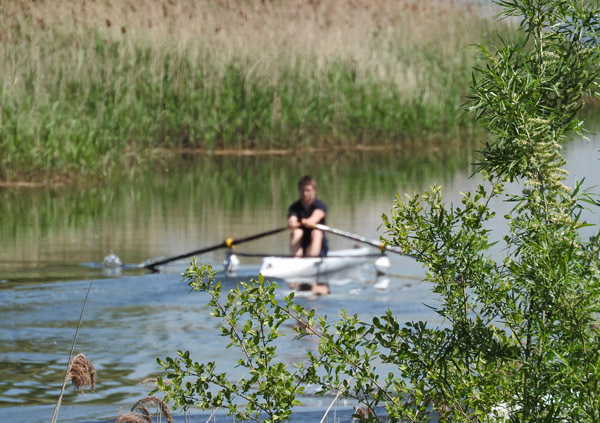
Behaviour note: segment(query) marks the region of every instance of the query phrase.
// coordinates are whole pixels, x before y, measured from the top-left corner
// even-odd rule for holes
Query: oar
[[[260,233],[243,238],[237,239],[229,238],[219,244],[170,257],[159,259],[151,259],[143,263],[138,267],[142,268],[146,268],[153,270],[158,266],[184,258],[209,252],[222,248],[231,248],[235,245],[250,241],[281,232],[287,229],[287,225],[286,227],[279,228]]]
[[[354,240],[368,244],[377,248],[382,251],[390,251],[402,255],[415,258],[414,256],[404,253],[400,248],[393,246],[386,245],[380,241],[370,239],[351,233],[337,229],[321,224],[315,224],[314,228]]]

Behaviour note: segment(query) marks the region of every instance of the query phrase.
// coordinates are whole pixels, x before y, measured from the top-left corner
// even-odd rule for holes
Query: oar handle
[[[316,224],[313,228],[319,229],[323,231],[332,233],[337,235],[368,244],[379,249],[383,252],[384,251],[388,251],[392,252],[409,257],[414,257],[410,255],[403,252],[400,248],[393,246],[386,245],[381,241],[369,239],[358,235],[337,229],[321,224]]]
[[[223,248],[233,248],[233,246],[246,242],[254,240],[281,232],[287,229],[287,226],[263,232],[238,239],[229,238],[219,244],[185,253],[170,257],[157,260],[149,260],[141,264],[139,267],[146,268],[153,270],[158,266],[174,261],[195,255],[197,255]]]

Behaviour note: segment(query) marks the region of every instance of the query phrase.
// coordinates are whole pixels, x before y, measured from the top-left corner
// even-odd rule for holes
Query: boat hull
[[[362,266],[369,264],[374,264],[378,260],[383,259],[387,260],[387,257],[379,254],[373,254],[373,248],[355,248],[346,250],[332,251],[325,257],[294,258],[288,257],[264,257],[260,272],[265,278],[272,278],[281,279],[291,282],[314,282],[347,275]],[[376,266],[378,273],[386,266],[381,260],[379,267]]]

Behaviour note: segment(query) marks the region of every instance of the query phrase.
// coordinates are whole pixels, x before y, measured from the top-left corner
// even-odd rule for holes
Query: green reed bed
[[[450,2],[370,1],[336,0],[310,3],[292,0],[280,2],[241,1],[162,3],[113,1],[88,3],[8,1],[0,18],[0,96],[0,180],[94,177],[149,161],[158,148],[233,149],[291,149],[316,146],[401,145],[409,141],[456,136],[463,129],[470,129],[470,122],[459,120],[456,109],[464,100],[475,54],[468,44],[510,30],[501,24],[492,24],[466,8]]]

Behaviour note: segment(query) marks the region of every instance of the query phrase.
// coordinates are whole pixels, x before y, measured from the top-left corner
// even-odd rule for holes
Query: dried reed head
[[[96,377],[96,371],[91,361],[83,354],[77,354],[72,360],[69,366],[67,379],[72,381],[74,387],[81,392],[83,392],[86,386],[90,386],[91,391],[95,391]]]
[[[150,407],[156,407],[165,417],[168,423],[173,423],[173,419],[170,412],[169,408],[165,402],[156,397],[149,396],[142,399],[135,403],[131,410],[134,413],[144,417],[145,418],[150,416],[148,409]]]
[[[148,385],[154,387],[158,387],[158,379],[156,378],[147,378],[138,383],[141,385]],[[163,379],[162,382],[165,385],[171,385],[172,383],[171,381],[167,379]]]
[[[280,64],[297,65],[299,56],[305,60],[306,72],[327,71],[332,60],[352,61],[361,73],[378,75],[382,78],[398,78],[398,61],[405,66],[413,60],[402,56],[418,47],[438,43],[451,60],[454,53],[453,45],[477,41],[469,36],[476,12],[469,11],[470,7],[451,0],[424,2],[416,0],[347,0],[266,2],[261,0],[227,1],[148,2],[144,0],[117,0],[110,2],[83,2],[81,7],[74,10],[70,1],[31,2],[23,12],[14,6],[0,12],[0,22],[9,22],[31,16],[46,27],[59,28],[80,36],[97,30],[118,40],[144,40],[155,46],[164,45],[167,49],[208,54],[210,60],[217,63],[230,63],[232,57],[243,58],[254,64],[253,72],[270,78]],[[416,68],[401,78],[416,78],[422,70]]]
[[[374,417],[374,414],[371,408],[363,404],[361,404],[356,407],[355,412],[356,417],[357,415],[357,421],[360,422],[364,422],[373,417]]]
[[[116,421],[116,423],[152,423],[152,419],[151,419],[150,415],[147,416],[133,412],[130,412],[120,416]]]

